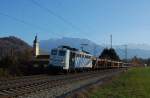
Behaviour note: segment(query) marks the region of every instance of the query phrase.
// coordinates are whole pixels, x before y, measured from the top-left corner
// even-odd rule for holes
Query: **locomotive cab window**
[[[59,56],[65,56],[66,51],[60,50],[59,52]]]
[[[52,50],[51,53],[51,55],[57,55],[57,50]]]

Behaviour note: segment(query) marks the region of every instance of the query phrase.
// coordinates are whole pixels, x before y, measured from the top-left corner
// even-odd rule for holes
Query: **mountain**
[[[150,50],[138,49],[129,49],[128,48],[127,53],[128,58],[133,58],[135,56],[142,58],[150,58]],[[125,49],[116,49],[117,52],[121,58],[125,58]]]
[[[143,58],[150,58],[150,45],[144,44],[127,44],[127,52],[128,58],[131,58],[135,56]],[[125,46],[123,45],[118,45],[114,46],[114,47],[120,56],[120,57],[125,58]]]
[[[84,46],[84,50],[85,50],[91,53],[92,54],[96,54],[96,56],[99,56],[104,48],[104,46],[103,45],[99,45],[87,39],[76,38],[72,38],[62,37],[64,38],[60,38],[45,40],[41,40],[40,43],[40,48],[43,50],[50,52],[51,49],[54,48],[55,48],[61,45],[68,45],[75,48],[80,49],[81,49],[81,44],[89,44],[86,46]],[[130,44],[129,43],[127,52],[128,54],[128,58],[133,58],[131,57],[137,56],[143,58],[149,58],[150,56],[150,46],[145,44]],[[124,46],[120,45],[116,46],[114,46],[114,47],[118,54],[122,59],[125,58],[125,50]]]
[[[56,48],[61,45],[65,45],[73,47],[79,49],[81,49],[82,45],[80,44],[89,44],[85,46],[83,46],[83,49],[93,54],[97,54],[98,57],[102,51],[102,50],[105,48],[87,39],[74,38],[70,38],[64,37],[62,38],[56,39],[42,40],[40,42],[40,47],[42,50],[49,51],[49,53],[52,48]]]
[[[150,50],[150,45],[146,44],[128,44],[128,48],[131,49],[135,49],[146,50]]]

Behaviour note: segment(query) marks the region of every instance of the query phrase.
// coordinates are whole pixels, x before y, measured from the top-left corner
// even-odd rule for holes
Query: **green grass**
[[[134,68],[132,69],[131,69],[119,76],[110,83],[106,84],[99,88],[95,91],[90,94],[90,98],[150,98],[150,68]]]

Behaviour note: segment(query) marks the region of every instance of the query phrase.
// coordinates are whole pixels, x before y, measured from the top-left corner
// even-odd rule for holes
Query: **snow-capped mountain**
[[[104,46],[102,45],[97,44],[87,39],[76,38],[72,38],[62,37],[64,38],[60,38],[45,40],[41,40],[40,43],[40,48],[43,50],[50,52],[51,49],[54,48],[55,48],[61,45],[66,45],[79,49],[81,49],[81,44],[88,44],[82,48],[94,55],[99,56],[104,48]],[[150,45],[144,44],[129,44],[127,45],[128,49],[127,51],[128,55],[128,58],[133,58],[131,57],[137,56],[143,58],[149,58],[150,56]],[[113,47],[116,49],[116,50],[118,54],[122,59],[125,58],[125,50],[124,46],[120,45],[117,45]]]

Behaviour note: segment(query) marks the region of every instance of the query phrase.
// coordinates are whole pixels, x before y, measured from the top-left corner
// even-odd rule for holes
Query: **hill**
[[[20,50],[20,49],[31,48],[31,46],[30,46],[25,42],[22,40],[18,38],[13,36],[8,36],[10,37],[6,37],[0,38],[0,48],[12,48]]]
[[[2,77],[21,75],[28,75],[29,70],[27,69],[31,67],[30,61],[32,60],[32,47],[27,44],[27,43],[20,39],[16,37],[12,36],[8,37],[6,37],[0,38],[0,78],[2,75]]]
[[[31,50],[32,49],[30,45],[29,45],[25,42],[19,38],[12,36],[8,36],[10,37],[6,37],[0,38],[0,56],[3,56],[10,55],[12,52],[18,54],[16,53],[23,52],[25,51],[23,50]]]

